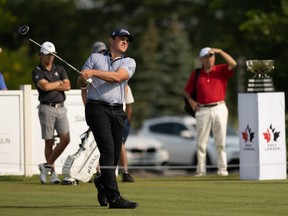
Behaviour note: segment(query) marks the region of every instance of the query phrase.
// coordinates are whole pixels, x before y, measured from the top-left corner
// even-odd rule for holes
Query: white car
[[[162,142],[163,146],[168,150],[170,159],[169,160],[169,166],[176,166],[179,168],[183,167],[184,169],[188,169],[195,168],[197,164],[196,141],[196,121],[193,117],[187,116],[182,117],[178,116],[165,116],[163,117],[155,118],[146,120],[143,125],[139,132],[143,136],[156,139]],[[239,139],[237,133],[233,131],[231,127],[228,127],[227,133],[226,144],[227,160],[228,164],[239,164]],[[209,165],[213,168],[217,167],[216,149],[211,135],[207,147],[207,169]]]
[[[128,163],[128,166],[141,166],[141,168],[148,169],[159,170],[160,172],[163,168],[163,166],[166,166],[169,160],[169,154],[167,150],[163,148],[163,146],[161,142],[153,138],[148,137],[135,134],[130,134],[127,139],[125,146]]]

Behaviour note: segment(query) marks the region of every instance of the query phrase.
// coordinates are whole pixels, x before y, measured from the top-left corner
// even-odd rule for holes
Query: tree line
[[[102,41],[109,45],[109,36],[114,29],[120,27],[126,28],[135,36],[135,42],[131,43],[126,55],[135,58],[137,63],[136,74],[129,82],[135,98],[133,126],[137,129],[146,118],[164,115],[183,115],[183,89],[192,70],[199,66],[198,55],[200,49],[205,46],[216,47],[223,49],[236,59],[238,63],[235,74],[228,87],[227,104],[230,111],[230,122],[237,123],[237,93],[245,91],[247,79],[253,75],[246,70],[245,59],[275,59],[275,70],[271,72],[276,90],[286,92],[287,75],[286,70],[287,49],[288,0],[252,0],[216,0],[212,1],[204,0],[145,0],[141,1],[129,0],[122,1],[108,0],[0,0],[0,30],[0,46],[4,50],[0,56],[0,70],[4,76],[9,89],[19,89],[20,84],[32,84],[31,74],[32,70],[38,63],[39,48],[17,34],[17,26],[24,24],[29,25],[31,38],[41,44],[48,40],[55,44],[58,55],[80,70],[91,51],[91,46],[96,41]],[[72,88],[76,88],[76,81],[78,74],[64,65],[66,69],[72,84]],[[215,59],[219,64],[222,59]]]

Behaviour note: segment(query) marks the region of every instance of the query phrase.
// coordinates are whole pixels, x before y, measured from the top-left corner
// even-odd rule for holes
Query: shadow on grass
[[[215,175],[209,175],[201,177],[189,176],[182,176],[164,177],[157,177],[153,178],[149,177],[145,178],[142,177],[140,181],[150,181],[148,182],[155,181],[183,181],[192,182],[199,181],[203,182],[204,181],[226,181],[224,182],[230,181],[234,181],[232,182],[238,181],[240,180],[239,175],[237,175],[233,174],[226,177],[219,176]]]
[[[107,209],[107,207],[95,206],[78,206],[72,205],[56,206],[32,206],[26,205],[24,206],[18,205],[12,206],[12,205],[10,206],[0,206],[0,209],[13,209],[17,208],[20,209],[46,209],[44,208],[51,209],[83,209]]]

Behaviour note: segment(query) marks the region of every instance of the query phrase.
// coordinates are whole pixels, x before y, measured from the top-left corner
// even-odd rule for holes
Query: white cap
[[[102,51],[107,50],[107,48],[105,44],[105,43],[98,41],[99,42],[95,42],[92,47],[92,52],[95,53],[100,53]]]
[[[204,47],[206,48],[202,48],[199,54],[199,58],[206,56],[212,49],[209,47]],[[210,52],[213,53],[214,55],[214,52]]]
[[[41,46],[40,53],[42,53],[46,55],[50,53],[56,53],[56,50],[54,44],[48,41],[44,42]]]

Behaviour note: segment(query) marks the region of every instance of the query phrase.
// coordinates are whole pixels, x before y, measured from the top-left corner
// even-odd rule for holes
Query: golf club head
[[[17,32],[18,30],[18,34],[22,36],[28,36],[28,33],[30,29],[28,25],[21,25],[23,26],[19,26]]]

